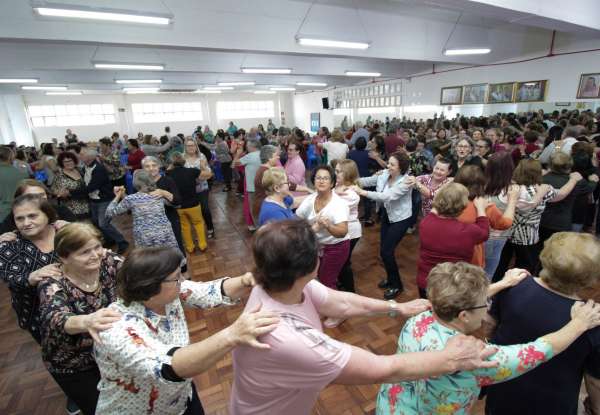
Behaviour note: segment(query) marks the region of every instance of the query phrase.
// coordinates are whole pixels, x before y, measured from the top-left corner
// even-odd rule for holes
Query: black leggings
[[[182,415],[203,415],[205,414],[200,400],[196,390],[195,384],[192,381],[192,394],[191,401],[189,398],[188,401],[186,411]]]
[[[338,279],[338,286],[341,290],[351,292],[355,292],[354,279],[353,272],[351,266],[351,260],[352,252],[355,247],[359,241],[361,237],[350,240],[350,251],[347,259],[340,272]]]
[[[515,258],[515,262],[514,267],[519,268],[523,268],[535,275],[537,262],[539,255],[539,249],[537,244],[531,245],[520,245],[514,244],[509,241],[507,241],[502,251],[498,267],[497,268],[492,279],[492,282],[497,282],[501,280],[509,267],[514,254]]]
[[[225,185],[227,188],[231,188],[232,174],[232,162],[222,162],[221,165],[221,171]]]
[[[210,190],[206,189],[198,194],[200,204],[204,221],[205,221],[207,230],[209,231],[214,230],[213,222],[212,220],[212,216],[209,205],[209,194]]]
[[[97,386],[100,380],[100,373],[97,367],[89,370],[66,375],[64,374],[57,374],[51,373],[56,382],[61,388],[67,397],[73,401],[77,405],[84,415],[94,415],[98,401],[99,393]]]

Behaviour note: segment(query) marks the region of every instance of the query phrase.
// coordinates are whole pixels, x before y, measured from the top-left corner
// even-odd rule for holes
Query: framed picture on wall
[[[472,85],[465,85],[463,89],[463,104],[481,104],[485,103],[486,94],[487,90],[487,84],[474,84]]]
[[[515,83],[511,82],[509,83],[504,83],[490,84],[488,90],[487,103],[508,103],[513,101],[514,97],[514,89]]]
[[[537,81],[518,82],[516,88],[516,93],[515,102],[527,102],[544,101],[546,93],[547,80],[541,80]]]
[[[600,73],[593,74],[581,74],[577,95],[577,99],[588,98],[596,98],[600,97]]]
[[[441,89],[441,94],[440,105],[458,105],[462,103],[462,94],[463,86],[455,86],[453,87],[445,87]]]

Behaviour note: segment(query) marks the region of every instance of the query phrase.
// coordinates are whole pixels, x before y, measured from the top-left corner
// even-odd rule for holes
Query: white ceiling
[[[0,1],[0,77],[40,78],[40,85],[68,85],[69,89],[82,90],[86,93],[107,93],[121,91],[114,79],[163,79],[162,88],[196,88],[218,82],[251,80],[257,83],[256,89],[293,85],[297,82],[325,82],[330,86],[342,86],[365,82],[364,78],[344,77],[345,70],[382,72],[384,78],[399,78],[430,70],[433,64],[483,64],[547,51],[553,29],[568,34],[572,38],[600,39],[600,11],[595,0],[579,0],[565,5],[563,0],[391,0],[252,0],[144,0],[60,1],[61,4],[94,6],[173,15],[173,23],[167,27],[45,18],[33,14],[30,2],[21,0]],[[371,47],[364,51],[302,47],[294,40],[297,34],[344,40],[371,41]],[[156,72],[100,70],[93,69],[92,61],[104,61],[165,64],[165,70]],[[450,58],[442,54],[443,47],[491,47],[490,55]],[[241,73],[240,66],[293,68],[292,75],[250,75]],[[0,93],[20,92],[20,85],[0,85]],[[297,87],[301,90],[315,87]]]

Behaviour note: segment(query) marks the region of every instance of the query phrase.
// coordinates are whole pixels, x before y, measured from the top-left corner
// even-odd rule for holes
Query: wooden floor
[[[28,333],[17,327],[7,288],[0,283],[0,415],[52,415],[65,413],[65,397],[43,366],[38,347]],[[226,194],[216,187],[211,194],[211,203],[217,238],[209,241],[209,248],[204,254],[197,253],[190,257],[192,280],[205,281],[224,276],[236,276],[253,269],[253,263],[250,248],[251,236],[242,220],[241,201],[233,192]],[[378,354],[395,354],[397,337],[403,324],[403,320],[386,317],[375,318],[359,318],[348,320],[338,328],[326,331],[333,337],[351,344],[368,349]],[[358,386],[340,386],[334,385],[327,388],[321,393],[313,412],[320,415],[349,414],[373,414],[378,385]],[[379,239],[379,226],[364,228],[364,235],[355,249],[352,260],[358,294],[381,298],[382,292],[375,285],[385,273],[378,257]],[[231,356],[227,355],[215,367],[194,379],[207,414],[229,414],[227,409],[232,382]],[[242,306],[205,311],[190,310],[186,312],[192,341],[199,341],[231,324],[241,312]],[[397,300],[401,302],[418,297],[414,280],[418,240],[416,236],[406,235],[396,252],[406,291]],[[127,216],[116,223],[127,235],[131,234]],[[481,414],[482,402],[474,410],[474,414]]]

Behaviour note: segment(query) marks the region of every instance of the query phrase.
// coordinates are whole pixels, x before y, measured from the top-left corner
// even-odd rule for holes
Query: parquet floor
[[[0,415],[56,415],[65,413],[65,397],[42,365],[38,347],[28,334],[17,326],[6,287],[0,283]],[[251,236],[242,220],[241,201],[233,192],[225,194],[217,187],[211,194],[211,203],[217,238],[209,241],[209,249],[203,254],[196,253],[189,258],[193,280],[204,281],[227,275],[234,276],[252,270],[253,264],[250,248]],[[397,338],[404,321],[387,317],[374,318],[358,318],[349,320],[337,328],[327,331],[335,338],[380,354],[394,354]],[[356,386],[344,386],[332,385],[322,391],[312,414],[325,415],[348,415],[373,414],[378,385]],[[358,294],[381,298],[382,292],[375,286],[384,272],[378,257],[379,238],[378,234],[379,226],[364,228],[364,235],[353,253],[353,266]],[[227,355],[215,366],[195,379],[206,413],[213,415],[226,415],[232,381],[231,355]],[[198,341],[218,331],[233,322],[241,312],[242,306],[204,311],[190,310],[186,312],[192,341]],[[418,240],[416,236],[406,235],[396,252],[406,290],[397,301],[405,301],[418,297],[414,281]],[[115,223],[127,234],[131,235],[129,219],[127,215]],[[475,414],[483,414],[480,402],[474,410]]]

